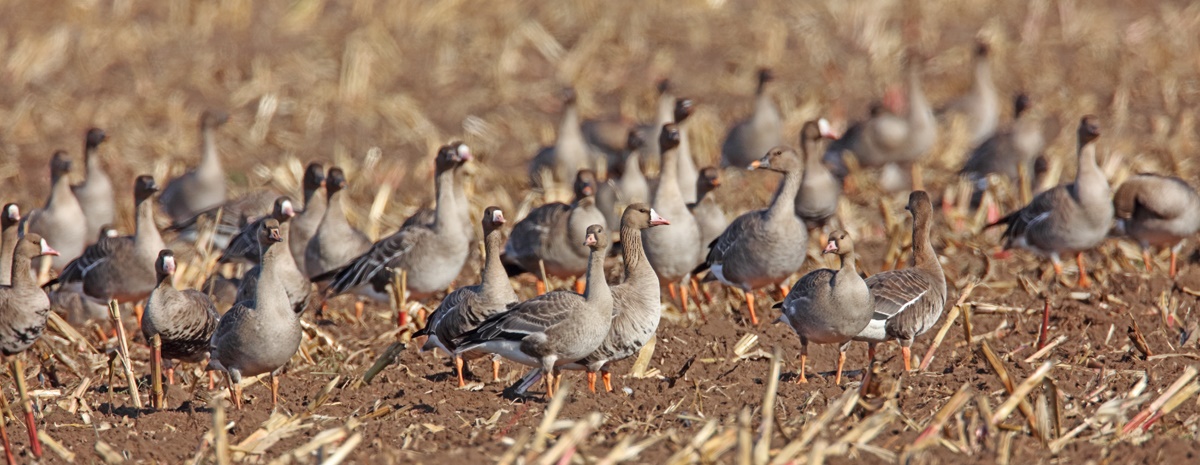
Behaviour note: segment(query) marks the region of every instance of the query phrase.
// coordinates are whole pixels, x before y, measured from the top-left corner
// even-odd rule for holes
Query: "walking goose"
[[[28,273],[33,258],[46,255],[54,256],[57,252],[37,233],[28,233],[17,243],[12,259],[10,280],[12,284],[0,286],[0,358],[10,363],[11,374],[18,392],[18,398],[24,413],[33,456],[41,458],[42,452],[40,442],[38,438],[34,410],[25,387],[25,373],[20,355],[39,339],[45,328],[50,308],[49,298],[38,286],[33,276]],[[13,451],[6,434],[2,442],[6,451]]]
[[[1114,208],[1107,179],[1096,163],[1095,141],[1100,135],[1099,121],[1095,116],[1088,115],[1082,118],[1078,130],[1077,172],[1075,182],[1050,189],[1036,196],[1031,203],[991,224],[987,228],[1002,225],[1008,226],[1003,234],[1005,250],[1016,246],[1050,258],[1057,276],[1062,274],[1061,255],[1075,253],[1079,271],[1078,286],[1091,287],[1084,264],[1083,253],[1102,243],[1114,223]]]
[[[848,234],[843,231],[834,231],[823,253],[837,253],[841,262],[840,269],[835,270],[823,268],[809,272],[798,281],[779,305],[783,309],[779,320],[791,326],[801,340],[800,368],[797,383],[807,383],[806,370],[808,343],[829,344],[840,344],[835,384],[840,384],[841,376],[849,341],[866,327],[872,317],[873,298],[870,290],[856,270],[853,243]]]
[[[1179,178],[1150,174],[1138,174],[1127,179],[1117,190],[1113,200],[1116,219],[1116,233],[1129,237],[1141,246],[1146,270],[1150,272],[1152,260],[1150,253],[1151,247],[1166,247],[1170,249],[1169,277],[1175,278],[1177,271],[1177,255],[1186,239],[1194,236],[1200,228],[1200,196],[1194,188]]]
[[[759,158],[773,147],[782,145],[782,119],[779,111],[767,90],[767,84],[773,80],[773,73],[767,69],[761,69],[758,74],[758,84],[756,94],[754,111],[751,117],[738,123],[731,128],[722,146],[722,167],[732,166],[745,167]]]
[[[226,199],[226,180],[214,139],[214,130],[228,121],[228,114],[218,111],[206,111],[200,116],[201,159],[199,165],[167,183],[159,200],[163,210],[172,221],[177,223],[193,217],[207,210],[225,203]]]
[[[659,144],[663,151],[662,168],[659,181],[651,205],[659,214],[672,219],[671,225],[648,230],[643,234],[646,256],[661,281],[667,285],[672,298],[679,297],[680,309],[687,313],[688,287],[678,285],[700,262],[700,231],[696,220],[688,209],[678,185],[678,163],[680,136],[677,126],[672,122],[663,126]]]
[[[98,236],[103,226],[115,223],[115,203],[112,182],[102,166],[100,158],[97,152],[99,145],[107,139],[105,132],[97,127],[88,130],[85,136],[85,147],[84,151],[85,173],[84,181],[80,184],[73,186],[72,189],[83,211],[87,221],[87,237],[93,238]]]
[[[43,209],[32,211],[27,219],[27,231],[38,234],[56,247],[60,254],[49,257],[53,269],[60,270],[83,253],[85,245],[88,240],[86,220],[82,209],[71,188],[69,176],[71,162],[65,151],[57,151],[50,162],[52,186],[50,194]]]
[[[465,386],[463,375],[463,360],[476,358],[485,354],[479,352],[463,354],[456,353],[455,339],[472,330],[492,315],[502,312],[518,300],[500,259],[504,241],[502,227],[506,221],[502,211],[494,206],[485,208],[482,221],[485,241],[485,261],[479,285],[461,287],[448,294],[429,317],[427,325],[412,336],[428,335],[422,350],[440,349],[454,358],[459,387]],[[493,360],[493,380],[498,379],[499,362]]]
[[[854,340],[868,342],[869,360],[874,360],[876,345],[895,338],[900,344],[906,372],[911,369],[911,355],[910,348],[915,338],[932,328],[940,317],[946,304],[947,292],[945,277],[937,255],[930,241],[930,231],[932,227],[932,206],[928,194],[923,191],[913,191],[905,208],[913,215],[912,246],[912,255],[909,268],[881,272],[868,277],[865,281],[874,298],[874,313],[866,327],[860,331]]]
[[[539,295],[545,293],[546,287],[539,274],[541,269],[545,270],[546,277],[576,278],[576,292],[582,291],[582,278],[587,269],[590,249],[582,244],[586,229],[590,224],[605,224],[606,220],[596,204],[595,196],[596,180],[594,173],[588,169],[577,173],[574,187],[575,201],[569,205],[558,202],[546,204],[533,210],[523,219],[515,225],[505,246],[503,258],[507,270],[512,274],[528,271],[537,275],[537,291]]]
[[[206,294],[194,289],[178,290],[173,282],[176,265],[174,253],[171,249],[162,249],[155,263],[157,284],[147,299],[146,307],[140,325],[143,336],[148,344],[156,334],[161,342],[159,347],[152,346],[152,364],[162,367],[164,359],[168,361],[167,372],[168,383],[174,384],[174,367],[170,360],[192,363],[203,361],[208,356],[208,346],[219,319],[215,306]],[[158,371],[152,368],[152,373],[161,373],[161,367]],[[210,390],[213,383],[210,373]]]
[[[343,171],[338,167],[331,167],[326,178],[327,206],[320,224],[306,246],[305,257],[306,273],[310,278],[345,265],[371,248],[371,243],[367,236],[349,224],[346,218],[344,207],[347,184]]]
[[[313,162],[307,166],[303,180],[304,209],[292,219],[290,228],[289,249],[299,270],[306,272],[305,254],[308,242],[314,235],[326,211],[327,203],[325,188],[326,183],[324,167],[319,163]]]
[[[583,295],[563,290],[551,292],[511,306],[508,311],[494,315],[473,330],[463,335],[455,341],[457,354],[465,354],[477,351],[495,354],[521,364],[541,369],[547,385],[547,396],[553,396],[557,385],[555,373],[559,366],[585,358],[599,347],[609,332],[613,321],[614,299],[605,278],[603,266],[610,243],[609,235],[599,223],[587,227],[584,243],[591,249],[585,288]]]

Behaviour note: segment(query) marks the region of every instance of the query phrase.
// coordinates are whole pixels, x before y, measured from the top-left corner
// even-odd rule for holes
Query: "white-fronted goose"
[[[812,271],[803,276],[791,289],[781,304],[782,312],[780,320],[791,326],[801,340],[800,368],[797,383],[807,383],[806,368],[808,346],[809,342],[821,344],[840,344],[835,384],[840,384],[842,370],[845,362],[845,351],[851,338],[860,333],[872,318],[872,295],[867,285],[857,272],[853,244],[848,234],[843,231],[834,231],[823,253],[835,253],[839,255],[841,266],[837,271],[825,268]]]
[[[69,176],[71,162],[65,151],[57,151],[50,162],[52,183],[51,191],[45,206],[41,209],[32,211],[26,220],[28,231],[39,234],[58,249],[59,255],[51,256],[50,262],[53,269],[60,270],[70,262],[81,255],[88,240],[86,220],[82,209],[71,188]]]
[[[627,119],[620,117],[603,119],[592,119],[584,120],[581,124],[581,129],[584,139],[592,152],[591,157],[598,163],[607,163],[605,173],[609,173],[610,180],[612,171],[621,169],[620,165],[626,151],[627,135],[634,127]]]
[[[1050,189],[1036,196],[1030,204],[1002,218],[988,226],[1008,225],[1003,235],[1006,249],[1014,247],[1026,249],[1051,259],[1057,276],[1062,272],[1060,256],[1075,253],[1079,271],[1078,286],[1090,287],[1084,264],[1083,253],[1103,242],[1113,224],[1114,210],[1108,181],[1096,162],[1095,141],[1100,134],[1099,122],[1095,116],[1088,115],[1082,118],[1078,130],[1078,166],[1075,182]]]
[[[310,278],[345,265],[371,248],[371,243],[364,233],[350,225],[346,218],[344,207],[347,184],[343,171],[338,167],[331,167],[326,178],[326,188],[328,197],[326,210],[320,224],[306,246],[305,271]]]
[[[505,246],[503,258],[510,273],[515,274],[525,271],[538,275],[543,267],[546,275],[561,278],[577,277],[576,290],[582,290],[582,278],[587,269],[590,249],[582,243],[587,226],[594,224],[605,224],[605,218],[597,206],[594,195],[597,183],[594,173],[588,169],[577,172],[574,188],[576,198],[570,205],[558,202],[543,205],[535,209],[515,225]],[[541,276],[537,276],[537,294],[544,294],[546,289]]]
[[[710,272],[706,280],[716,279],[729,286],[744,290],[752,324],[758,324],[754,302],[754,291],[761,288],[778,285],[799,269],[806,259],[808,234],[805,225],[795,214],[795,200],[800,187],[803,169],[802,161],[792,148],[782,146],[771,149],[764,158],[751,164],[749,169],[763,169],[784,173],[770,206],[765,209],[748,212],[735,219],[718,238],[710,244],[705,263]],[[803,132],[807,140],[814,133],[820,138],[815,122],[808,122]]]
[[[822,118],[816,121],[817,131],[813,132],[810,126],[806,125],[801,132],[800,141],[804,166],[800,187],[795,202],[795,214],[803,220],[809,229],[821,229],[836,213],[842,189],[841,183],[823,162],[823,153],[822,141],[826,139],[837,139],[826,120]]]
[[[548,293],[514,305],[506,312],[496,314],[455,341],[459,355],[477,351],[495,354],[521,364],[541,369],[546,380],[548,396],[553,396],[556,386],[556,367],[585,358],[599,347],[609,332],[613,321],[614,301],[604,273],[603,265],[610,243],[609,235],[600,224],[587,226],[585,242],[591,250],[586,280],[587,285],[583,295],[563,290]]]
[[[179,290],[175,288],[173,281],[176,267],[174,252],[168,248],[160,252],[155,264],[157,285],[149,295],[140,325],[145,340],[149,343],[155,335],[159,336],[161,343],[159,347],[152,346],[152,364],[163,367],[163,359],[168,360],[167,377],[169,383],[174,384],[174,367],[170,360],[193,363],[202,362],[207,356],[211,337],[217,326],[219,318],[215,306],[207,295],[194,289]],[[162,372],[152,368],[152,374]]]
[[[312,294],[312,285],[307,276],[300,270],[292,257],[288,246],[290,239],[290,221],[294,215],[289,197],[283,196],[277,200],[275,213],[268,219],[274,219],[279,225],[281,244],[275,246],[289,250],[277,259],[277,275],[284,289],[293,310],[297,313],[303,312]],[[235,302],[256,299],[253,293],[257,288],[257,283],[262,271],[262,266],[257,264],[243,275],[239,284]],[[253,244],[254,252],[243,254],[244,257],[253,257],[256,263],[261,263],[261,245]],[[259,227],[258,223],[266,220],[261,220],[253,225]]]
[[[240,382],[242,377],[270,373],[273,408],[278,405],[278,374],[296,352],[302,339],[302,330],[298,314],[292,310],[279,275],[279,264],[282,257],[290,254],[286,247],[276,246],[281,240],[279,224],[273,218],[261,223],[259,239],[264,251],[262,255],[262,272],[255,291],[256,299],[237,303],[221,317],[210,343],[210,358],[208,369],[226,371],[235,406],[241,409],[241,395]]]
[[[289,248],[299,270],[307,272],[305,261],[307,244],[314,235],[325,213],[327,202],[325,187],[325,174],[324,167],[319,163],[314,162],[307,166],[303,179],[304,209],[292,219],[290,229]]]
[[[102,129],[92,128],[86,133],[84,153],[85,171],[84,181],[72,188],[87,220],[87,237],[97,237],[104,225],[112,224],[115,220],[115,207],[114,192],[111,180],[103,168],[98,152],[98,146],[108,138]]]
[[[681,98],[676,101],[673,116],[680,133],[680,140],[678,150],[677,182],[685,202],[690,203],[696,202],[698,198],[695,181],[699,174],[690,148],[689,125],[687,121],[694,111],[694,104],[691,99]]]
[[[998,131],[973,150],[961,168],[960,175],[965,176],[974,183],[976,198],[988,187],[987,175],[998,174],[1008,177],[1018,187],[1022,181],[1032,187],[1038,174],[1037,163],[1042,156],[1045,140],[1040,122],[1029,115],[1030,99],[1026,94],[1018,94],[1014,99],[1014,120],[1011,127]],[[989,222],[994,222],[998,217],[998,213],[988,218]],[[971,204],[977,204],[979,199],[973,198]],[[1019,179],[1023,170],[1026,180]]]
[[[576,95],[573,89],[568,88],[563,91],[563,111],[554,145],[540,150],[530,163],[529,172],[532,186],[550,191],[563,188],[573,181],[577,172],[583,169],[593,169],[588,147],[583,135],[576,105]]]
[[[657,84],[657,89],[659,94],[656,105],[655,119],[650,124],[640,125],[638,129],[640,139],[646,144],[640,154],[641,166],[645,173],[652,174],[661,171],[661,150],[659,142],[663,125],[674,122],[674,113],[677,102],[676,98],[671,92],[671,85],[669,79],[662,79]]]
[[[136,207],[135,234],[131,236],[104,238],[87,248],[81,256],[65,267],[56,282],[66,285],[76,282],[82,283],[82,290],[86,295],[100,303],[112,301],[135,303],[147,297],[157,284],[156,273],[154,265],[159,253],[165,246],[154,220],[154,207],[151,197],[159,190],[153,178],[143,174],[135,179],[134,194]]]
[[[261,248],[258,242],[258,232],[261,228],[260,223],[269,218],[273,218],[282,224],[293,218],[296,214],[290,198],[286,196],[281,196],[276,199],[270,215],[258,219],[248,224],[232,237],[227,246],[218,260],[219,263],[234,263],[239,262],[256,264],[261,261]]]
[[[429,317],[427,325],[412,336],[428,335],[422,350],[440,349],[454,358],[460,388],[465,386],[462,368],[464,358],[469,360],[485,354],[481,353],[457,354],[454,340],[472,330],[492,315],[502,312],[518,300],[500,259],[504,243],[502,227],[505,222],[503,212],[496,206],[485,208],[483,216],[483,226],[485,246],[485,261],[481,276],[481,282],[477,285],[461,287],[448,294]],[[493,362],[493,381],[498,377],[498,361]]]
[[[782,119],[779,111],[767,90],[767,84],[774,79],[771,70],[763,69],[758,72],[758,83],[753,114],[750,118],[740,122],[731,128],[722,147],[722,167],[731,166],[742,168],[746,167],[772,148],[782,144]]]
[[[874,313],[866,327],[861,330],[853,340],[868,342],[869,358],[874,361],[876,344],[895,339],[900,343],[906,371],[911,369],[911,346],[915,338],[932,328],[943,312],[947,297],[946,281],[937,255],[930,241],[930,231],[932,227],[932,206],[928,194],[923,191],[915,191],[910,194],[906,209],[913,215],[912,246],[912,255],[909,268],[880,272],[869,277],[865,281],[874,299]]]
[[[696,220],[688,209],[678,185],[678,162],[680,134],[674,122],[663,126],[659,144],[663,151],[662,169],[651,206],[658,212],[673,221],[670,225],[647,230],[643,235],[646,255],[661,282],[667,284],[672,298],[679,297],[680,309],[687,312],[687,286],[677,286],[700,262],[700,231]]]
[[[464,163],[456,166],[452,170],[454,177],[454,188],[455,204],[452,211],[461,217],[463,224],[470,224],[471,220],[470,209],[470,203],[467,197],[466,190],[468,180],[469,164]],[[412,215],[401,225],[401,229],[414,225],[432,226],[436,219],[436,205],[432,207],[422,207]],[[462,142],[456,141],[449,144],[456,150],[461,150],[468,154],[471,150]],[[476,236],[474,228],[469,228],[470,239],[474,242]],[[436,192],[434,202],[436,203]]]
[[[35,457],[41,457],[42,453],[37,431],[32,405],[25,388],[25,373],[19,356],[39,339],[45,328],[50,308],[49,298],[38,286],[34,277],[26,271],[30,269],[33,258],[58,253],[37,233],[27,233],[16,245],[12,260],[10,285],[0,286],[0,356],[10,363],[10,370],[18,392],[19,400],[24,411],[32,451]],[[3,445],[6,451],[13,451],[6,434]]]
[[[14,203],[10,203],[5,205],[0,213],[0,285],[9,285],[11,276],[13,254],[19,239],[19,226],[21,218],[20,211],[18,205]]]
[[[415,224],[400,230],[370,246],[368,250],[342,267],[334,269],[313,278],[314,282],[331,280],[326,293],[335,295],[352,291],[379,301],[386,301],[390,298],[388,292],[392,279],[389,269],[406,272],[408,293],[417,300],[446,289],[459,274],[470,251],[470,227],[456,211],[456,200],[454,192],[454,168],[472,159],[470,149],[460,142],[441,146],[436,157],[436,172],[435,181],[437,196],[436,219],[432,225]],[[337,207],[331,202],[330,211]]]
[[[1194,188],[1180,178],[1150,174],[1140,174],[1128,178],[1117,190],[1113,200],[1116,219],[1116,229],[1119,234],[1127,236],[1141,245],[1146,271],[1151,271],[1151,262],[1150,247],[1170,247],[1169,277],[1174,278],[1177,273],[1177,255],[1186,239],[1195,235],[1200,228],[1200,196]]]
[[[83,293],[83,282],[71,282],[47,292],[51,302],[51,310],[63,317],[69,324],[80,329],[92,321],[107,321],[109,317],[107,303],[101,303],[89,298]],[[97,242],[115,239],[119,237],[119,231],[110,225],[103,225],[97,237]]]
[[[990,49],[988,43],[980,42],[976,44],[972,62],[972,84],[968,92],[951,102],[943,108],[943,112],[956,112],[966,116],[971,147],[976,147],[994,134],[999,122],[1000,105],[998,94],[993,80],[989,57]]]
[[[238,197],[201,212],[194,216],[172,224],[166,230],[179,232],[178,240],[192,242],[202,239],[205,246],[209,245],[216,250],[224,250],[232,238],[248,224],[271,213],[274,200],[280,195],[272,189],[260,189],[248,192]],[[201,238],[200,233],[211,233],[211,237]]]
[[[729,225],[729,221],[725,213],[715,199],[714,191],[721,185],[720,171],[714,167],[706,167],[700,170],[696,182],[697,202],[687,205],[696,221],[700,232],[701,255],[706,257],[709,244],[722,234]]]
[[[201,157],[199,165],[167,183],[159,200],[163,210],[173,222],[177,223],[193,217],[203,212],[226,202],[226,177],[215,142],[213,131],[228,121],[228,114],[218,111],[206,111],[200,116]]]
[[[627,132],[626,150],[622,153],[623,158],[617,169],[609,171],[609,181],[600,184],[597,189],[596,200],[597,205],[606,218],[606,224],[615,229],[620,227],[620,213],[625,206],[635,203],[647,203],[650,198],[650,191],[649,184],[640,166],[641,153],[645,152],[644,142],[637,129]]]

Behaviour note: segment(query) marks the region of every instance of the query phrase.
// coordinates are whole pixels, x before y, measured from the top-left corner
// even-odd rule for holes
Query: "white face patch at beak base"
[[[650,225],[670,225],[670,222],[661,216],[652,208],[650,211]]]
[[[163,259],[163,267],[166,274],[174,274],[176,267],[175,258],[172,256],[164,256]]]
[[[471,160],[472,156],[471,152],[469,148],[466,144],[461,144],[457,146],[456,152],[461,160]]]
[[[834,241],[829,241],[827,245],[824,249],[824,253],[835,253],[839,251],[838,244]]]
[[[47,255],[58,256],[59,252],[49,246],[45,239],[41,239],[40,244],[41,249],[40,251],[41,255]]]
[[[826,119],[822,118],[817,121],[819,132],[822,137],[835,140],[839,139],[838,135],[833,132],[831,125]]]
[[[287,217],[295,217],[295,211],[290,201],[283,201],[281,207],[282,213]]]
[[[505,223],[505,219],[503,214],[501,210],[497,209],[492,212],[492,222],[496,224],[501,224]]]
[[[13,205],[9,205],[5,213],[8,217],[14,221],[19,221],[20,219],[19,207],[14,204]]]

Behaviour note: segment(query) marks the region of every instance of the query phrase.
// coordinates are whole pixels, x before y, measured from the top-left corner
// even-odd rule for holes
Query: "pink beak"
[[[840,137],[833,131],[829,122],[826,119],[822,118],[818,120],[818,125],[819,131],[822,137],[833,140],[836,140]]]
[[[827,254],[832,253],[837,253],[839,250],[836,242],[831,240],[824,249],[823,253]]]
[[[595,235],[593,234],[588,234],[586,237],[584,245],[587,246],[593,246],[593,245],[597,244],[597,239]]]
[[[45,239],[42,239],[41,244],[41,255],[45,255],[56,256],[60,255],[59,252],[49,246]]]
[[[295,216],[295,211],[290,202],[285,202],[282,207],[283,214],[289,218]]]
[[[464,144],[458,146],[457,152],[461,160],[467,161],[472,159],[472,155],[470,150],[468,146]]]
[[[176,269],[176,265],[174,257],[164,257],[164,269],[167,274],[174,274]]]
[[[650,214],[650,225],[670,225],[669,221],[659,215],[655,210],[651,209]]]

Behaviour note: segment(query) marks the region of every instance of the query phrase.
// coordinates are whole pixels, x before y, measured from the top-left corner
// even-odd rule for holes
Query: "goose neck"
[[[802,184],[802,172],[797,169],[786,172],[775,193],[769,208],[768,209],[768,217],[772,220],[794,216],[795,200],[797,194]]]
[[[583,296],[587,301],[591,302],[603,299],[605,295],[611,300],[611,293],[606,280],[603,266],[605,257],[605,250],[591,250],[589,254],[588,265],[586,276],[586,287]]]
[[[497,229],[487,233],[485,237],[485,261],[481,281],[481,287],[484,295],[511,297],[511,301],[516,299],[509,280],[500,256],[504,246],[504,239],[501,230]]]

